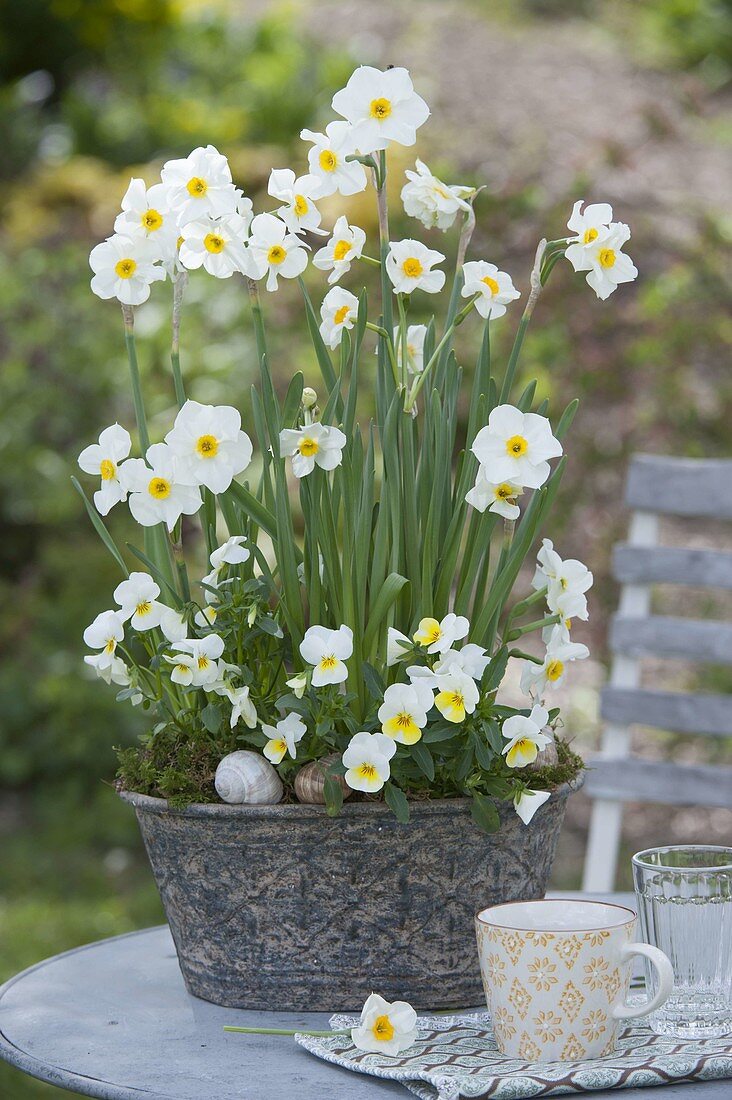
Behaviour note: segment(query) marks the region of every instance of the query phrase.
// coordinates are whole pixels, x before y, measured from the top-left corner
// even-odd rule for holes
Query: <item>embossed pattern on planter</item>
[[[383,803],[346,804],[338,818],[327,817],[324,807],[308,805],[246,806],[201,805],[175,811],[162,800],[125,792],[121,796],[134,805],[178,953],[181,969],[190,993],[224,1006],[268,1009],[357,1010],[373,989],[389,999],[404,998],[423,1010],[458,1007],[482,1002],[482,989],[472,921],[478,909],[504,901],[543,897],[570,788],[563,787],[539,809],[530,826],[524,826],[510,805],[498,802],[501,832],[488,836],[471,822],[468,799],[445,800],[413,805],[409,825],[400,825]]]

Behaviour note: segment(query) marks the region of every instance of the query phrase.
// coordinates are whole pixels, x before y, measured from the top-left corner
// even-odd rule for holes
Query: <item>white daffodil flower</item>
[[[608,203],[588,204],[582,212],[584,200],[578,200],[574,205],[567,226],[575,234],[571,241],[588,247],[605,231],[609,228],[613,220],[613,209]]]
[[[126,499],[126,491],[121,484],[118,467],[121,462],[128,457],[131,449],[131,437],[125,428],[116,423],[101,432],[98,442],[85,448],[78,457],[78,464],[84,472],[101,477],[101,487],[94,494],[95,507],[102,516],[106,516],[114,505]]]
[[[446,232],[453,224],[459,211],[468,211],[471,207],[464,197],[472,193],[473,188],[455,185],[450,187],[433,175],[425,163],[416,159],[416,171],[406,170],[405,174],[409,182],[402,187],[401,197],[405,212],[409,216],[418,218],[426,228],[437,228]]]
[[[518,795],[514,800],[514,807],[516,812],[524,824],[528,825],[537,811],[550,797],[550,792],[542,791],[527,790]]]
[[[307,265],[307,256],[306,247],[297,235],[288,232],[286,225],[273,214],[264,213],[255,216],[251,223],[247,254],[247,262],[245,273],[251,278],[257,280],[267,276],[266,285],[267,291],[276,291],[278,286],[278,277],[289,279],[295,278],[301,274]]]
[[[495,483],[507,482],[529,488],[539,488],[548,478],[550,471],[548,459],[560,456],[562,452],[562,445],[552,434],[550,422],[545,417],[532,413],[523,413],[517,408],[507,404],[495,407],[490,414],[488,422],[477,434],[471,449],[485,469],[485,476]]]
[[[117,643],[124,639],[124,621],[119,612],[112,610],[101,612],[84,631],[83,638],[86,645],[91,649],[99,650],[99,654],[89,655],[84,658],[86,663],[93,667],[99,672],[110,667],[115,659]]]
[[[316,465],[325,471],[335,469],[342,462],[342,451],[348,441],[345,434],[336,427],[319,423],[314,423],[299,429],[285,429],[280,432],[280,457],[292,457],[292,469],[295,476],[301,478],[310,474]]]
[[[347,679],[348,671],[344,662],[351,657],[353,650],[353,637],[352,630],[344,624],[337,629],[329,629],[316,625],[310,627],[306,632],[299,648],[304,661],[313,666],[312,683],[314,687],[342,683]]]
[[[162,183],[167,187],[170,205],[177,214],[180,226],[207,216],[214,218],[235,213],[239,195],[233,185],[231,173],[227,159],[212,145],[196,148],[185,158],[167,161],[161,170]]]
[[[394,1056],[413,1045],[417,1038],[417,1014],[410,1004],[404,1001],[388,1002],[378,994],[372,993],[365,1002],[361,1014],[359,1025],[351,1030],[351,1040],[356,1047],[364,1051]]]
[[[332,109],[354,126],[354,141],[361,153],[367,154],[384,149],[392,142],[411,147],[416,141],[416,131],[429,117],[430,112],[426,103],[415,91],[408,72],[405,68],[395,67],[384,71],[365,65],[357,68],[350,77],[346,86],[335,94],[332,100]]]
[[[467,643],[459,650],[450,649],[440,655],[439,659],[434,666],[434,674],[440,674],[448,672],[451,667],[456,667],[479,683],[491,659],[483,648],[473,643]]]
[[[434,680],[438,693],[435,699],[435,705],[446,720],[453,723],[462,723],[465,719],[467,714],[473,713],[480,698],[478,689],[473,678],[459,668],[457,664],[453,664],[447,671],[435,675]]]
[[[560,632],[550,637],[543,663],[539,665],[529,661],[524,662],[521,678],[521,689],[524,693],[540,700],[548,688],[557,688],[563,680],[568,666],[572,661],[586,659],[589,655],[589,650],[586,645],[563,640],[560,625]]]
[[[295,760],[297,753],[297,744],[301,741],[307,730],[306,725],[296,713],[291,712],[274,725],[262,724],[262,730],[269,739],[263,750],[264,756],[273,764],[279,764],[286,754]]]
[[[479,314],[486,319],[495,319],[504,315],[508,304],[521,296],[519,291],[514,287],[510,275],[499,270],[496,265],[483,261],[471,261],[463,265],[464,284],[461,293],[462,297],[469,298],[476,294],[479,295],[474,304]]]
[[[364,165],[357,161],[348,161],[347,157],[356,153],[353,129],[347,121],[332,121],[326,128],[325,133],[319,133],[303,128],[300,138],[313,144],[308,154],[309,170],[320,180],[320,197],[325,197],[337,192],[344,196],[356,194],[366,189],[367,181]]]
[[[558,623],[545,626],[542,630],[542,641],[546,647],[553,641],[569,642],[571,638],[570,632],[572,624],[572,620],[568,618]]]
[[[503,722],[502,733],[507,742],[502,751],[508,766],[512,768],[523,767],[535,761],[539,751],[551,742],[552,738],[542,732],[548,721],[548,710],[536,704],[528,717],[523,715],[513,715]]]
[[[213,219],[207,216],[185,223],[180,230],[181,243],[179,253],[180,262],[187,270],[195,270],[203,267],[206,272],[217,278],[230,278],[235,272],[244,273],[248,266],[248,256],[245,242],[247,238],[247,223],[239,214],[233,213]]]
[[[206,487],[216,494],[226,492],[235,477],[250,465],[253,449],[249,436],[241,430],[241,416],[236,408],[229,406],[204,405],[188,399],[177,414],[173,429],[165,436],[165,440],[175,458],[177,480],[183,484]]]
[[[128,459],[120,468],[120,476],[123,487],[129,494],[128,503],[134,519],[143,526],[152,526],[163,521],[171,532],[181,515],[193,515],[200,509],[202,503],[199,488],[181,482],[177,473],[174,453],[164,442],[148,447],[145,462],[141,459]]]
[[[172,608],[162,605],[160,621],[160,629],[166,639],[170,642],[178,642],[187,639],[188,630],[186,620],[179,612]]]
[[[429,684],[422,680],[417,680],[410,684],[396,683],[386,688],[383,701],[378,711],[378,718],[381,723],[382,732],[401,744],[412,745],[421,739],[423,729],[427,723],[427,714],[434,704],[434,696]]]
[[[520,509],[515,502],[517,497],[522,494],[523,488],[519,485],[506,481],[495,483],[488,480],[484,467],[479,464],[475,485],[465,496],[465,501],[481,513],[487,509],[509,520],[516,520],[520,514]]]
[[[561,614],[565,620],[575,618],[586,620],[588,616],[587,602],[585,594],[593,584],[593,575],[583,563],[576,559],[563,560],[553,547],[552,541],[545,538],[537,555],[537,566],[531,585],[537,590],[547,586],[547,605],[554,614]]]
[[[445,281],[445,272],[431,269],[434,265],[443,262],[445,257],[442,253],[428,248],[421,242],[409,238],[398,242],[390,242],[386,262],[386,270],[396,293],[410,294],[418,288],[428,293],[437,293],[443,288]]]
[[[313,174],[307,174],[296,178],[293,170],[287,169],[272,169],[269,179],[268,195],[285,203],[276,212],[292,234],[307,232],[323,235],[326,231],[319,228],[321,219],[321,215],[314,201],[321,192],[321,182],[319,177]]]
[[[247,235],[248,237],[249,228],[253,219],[253,204],[252,199],[244,195],[241,189],[235,188],[236,202],[235,213],[244,219]]]
[[[149,298],[151,283],[166,279],[166,271],[156,263],[160,258],[153,243],[142,237],[132,237],[116,234],[92,249],[89,258],[90,267],[94,273],[91,283],[91,290],[102,299],[117,298],[122,304],[133,306],[142,304]]]
[[[250,551],[243,545],[246,541],[245,536],[231,536],[228,540],[212,552],[209,558],[212,571],[202,578],[202,584],[215,589],[218,585],[218,579],[221,573],[227,565],[243,564],[250,558]]]
[[[165,609],[161,603],[157,602],[157,598],[160,594],[160,588],[150,575],[144,572],[132,572],[127,579],[119,584],[114,591],[113,597],[120,607],[120,615],[124,622],[129,621],[131,626],[138,631],[144,631],[159,626]]]
[[[220,677],[221,671],[218,659],[222,655],[224,647],[223,639],[219,635],[211,634],[202,639],[188,639],[172,644],[175,656],[165,656],[166,661],[173,665],[171,676],[173,682],[186,686],[201,687],[215,683]]]
[[[345,781],[351,789],[369,793],[377,793],[390,778],[390,761],[396,751],[396,742],[382,733],[371,734],[367,732],[359,732],[353,736],[342,756],[342,761],[347,770],[345,774]]]
[[[147,189],[142,178],[132,178],[121,204],[121,211],[114,223],[114,232],[129,237],[140,237],[146,239],[154,245],[157,256],[163,263],[168,264],[174,261],[177,249],[178,225],[177,218],[171,209],[168,189],[162,182]]]
[[[601,232],[587,244],[576,243],[568,245],[565,254],[576,271],[588,271],[586,280],[601,301],[607,299],[619,284],[630,282],[637,278],[638,271],[630,258],[622,250],[623,245],[629,240],[631,233],[629,227],[623,223],[613,223]]]
[[[465,617],[450,613],[440,621],[430,617],[423,618],[419,623],[417,631],[413,635],[414,641],[427,648],[427,653],[443,653],[450,649],[455,642],[461,640],[467,636],[470,627],[469,620]]]
[[[421,373],[424,367],[424,343],[427,331],[427,325],[418,324],[408,326],[406,335],[407,367],[408,373],[414,375]],[[401,362],[401,331],[399,326],[394,326],[394,343],[397,362]]]
[[[413,641],[404,634],[390,626],[387,631],[387,655],[386,664],[390,667],[397,663],[405,657],[406,653],[413,649]]]
[[[342,275],[348,272],[353,261],[361,256],[366,242],[366,233],[359,227],[349,225],[346,217],[342,214],[336,222],[330,239],[327,244],[316,252],[313,258],[313,266],[321,270],[330,272],[328,279],[329,285],[338,282]]]
[[[359,301],[355,295],[341,287],[334,286],[326,295],[322,303],[320,311],[322,320],[319,330],[325,344],[332,349],[340,345],[344,329],[353,329],[358,313]]]

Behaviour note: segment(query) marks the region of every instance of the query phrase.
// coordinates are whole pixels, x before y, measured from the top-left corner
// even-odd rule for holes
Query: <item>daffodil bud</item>
[[[312,387],[304,387],[302,394],[302,404],[305,409],[310,409],[314,407],[317,402],[317,393]]]

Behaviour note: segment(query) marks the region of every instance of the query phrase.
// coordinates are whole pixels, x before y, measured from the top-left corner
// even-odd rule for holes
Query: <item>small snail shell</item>
[[[547,766],[552,766],[558,763],[558,755],[555,740],[554,742],[551,729],[547,728],[544,732],[552,736],[552,740],[543,749],[539,750],[535,761],[526,768],[527,771],[535,771]]]
[[[324,787],[327,765],[338,757],[332,756],[321,760],[308,763],[296,774],[294,785],[296,796],[301,803],[325,805]],[[346,782],[344,777],[336,776],[334,777],[342,788],[344,799],[348,798],[353,792]]]
[[[224,802],[236,804],[276,804],[281,800],[283,793],[283,785],[274,767],[262,756],[252,751],[238,750],[228,755],[221,760],[216,770],[214,783],[216,791]]]

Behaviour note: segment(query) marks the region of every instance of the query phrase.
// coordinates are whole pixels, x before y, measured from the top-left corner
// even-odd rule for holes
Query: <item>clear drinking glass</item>
[[[670,958],[674,971],[674,990],[669,999],[649,1018],[656,1033],[685,1038],[715,1038],[732,1032],[732,847],[694,845],[657,848],[638,852],[632,859],[634,880],[642,938],[660,949]],[[653,968],[646,967],[646,984],[653,993],[656,977]]]

